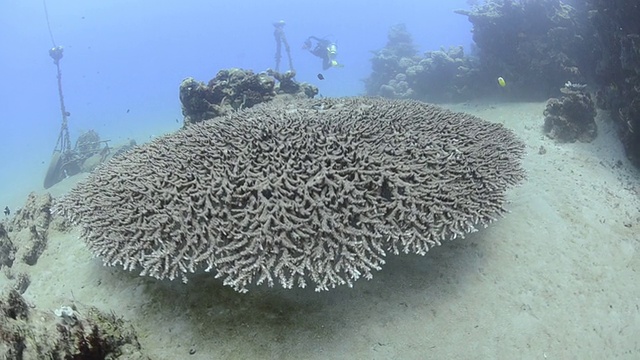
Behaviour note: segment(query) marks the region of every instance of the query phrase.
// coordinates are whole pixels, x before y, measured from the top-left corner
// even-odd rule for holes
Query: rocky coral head
[[[281,284],[284,288],[311,283],[318,291],[344,284],[351,286],[360,277],[371,278],[373,270],[380,270],[388,253],[426,253],[432,246],[476,230],[477,225],[487,225],[504,212],[505,190],[525,177],[519,162],[525,145],[508,129],[464,113],[456,113],[422,102],[361,98],[342,98],[264,104],[190,127],[157,139],[110,161],[58,202],[56,209],[84,227],[84,238],[92,252],[108,265],[118,265],[159,278],[183,278],[203,267],[240,292],[252,283]]]

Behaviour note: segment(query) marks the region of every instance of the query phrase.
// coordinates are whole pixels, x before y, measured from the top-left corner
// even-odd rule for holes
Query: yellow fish
[[[506,83],[503,77],[498,77],[497,79],[498,83],[501,87],[505,87],[506,85]]]

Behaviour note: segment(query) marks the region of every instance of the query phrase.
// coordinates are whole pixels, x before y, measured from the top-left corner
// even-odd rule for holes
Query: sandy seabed
[[[507,104],[463,104],[448,106],[454,110],[468,112],[511,128],[528,144],[524,165],[529,178],[522,185],[510,191],[509,214],[485,229],[435,248],[425,256],[389,256],[387,264],[370,281],[359,280],[353,288],[342,287],[318,294],[311,289],[283,290],[279,288],[254,287],[246,294],[238,294],[208,274],[193,276],[188,283],[159,281],[115,268],[102,267],[100,259],[93,259],[78,235],[78,229],[70,233],[50,233],[48,247],[35,266],[28,267],[32,283],[23,296],[41,310],[52,309],[75,302],[118,313],[136,328],[143,351],[155,359],[611,359],[640,359],[640,173],[628,163],[606,113],[598,114],[599,137],[592,143],[556,144],[541,133],[545,103],[511,103]],[[51,189],[57,197],[74,184],[68,180]]]

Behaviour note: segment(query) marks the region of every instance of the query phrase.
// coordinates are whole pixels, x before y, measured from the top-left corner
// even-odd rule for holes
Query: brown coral
[[[246,291],[247,284],[280,282],[285,289],[311,281],[318,291],[353,282],[361,277],[372,278],[372,270],[380,270],[387,252],[425,253],[439,242],[474,231],[477,224],[487,225],[504,211],[505,190],[525,177],[520,162],[524,146],[509,129],[463,113],[456,113],[420,102],[361,98],[301,100],[286,105],[270,103],[218,118],[158,139],[110,161],[58,203],[58,209],[84,227],[84,238],[92,251],[108,265],[121,265],[130,270],[142,267],[142,274],[173,279],[205,267],[238,291]]]

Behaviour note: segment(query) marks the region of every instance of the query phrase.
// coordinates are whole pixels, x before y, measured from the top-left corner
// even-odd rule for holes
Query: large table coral
[[[359,277],[372,278],[372,271],[381,269],[387,253],[424,253],[441,242],[476,230],[476,226],[489,224],[504,212],[505,190],[525,178],[520,163],[525,145],[508,129],[464,113],[456,113],[422,102],[363,98],[304,100],[284,104],[268,103],[204,122],[155,140],[108,162],[58,203],[56,209],[82,225],[88,247],[108,265],[118,265],[159,278],[186,278],[186,274],[205,268],[240,292],[252,283],[280,284],[286,288],[311,282],[317,291],[345,284],[351,286]]]

